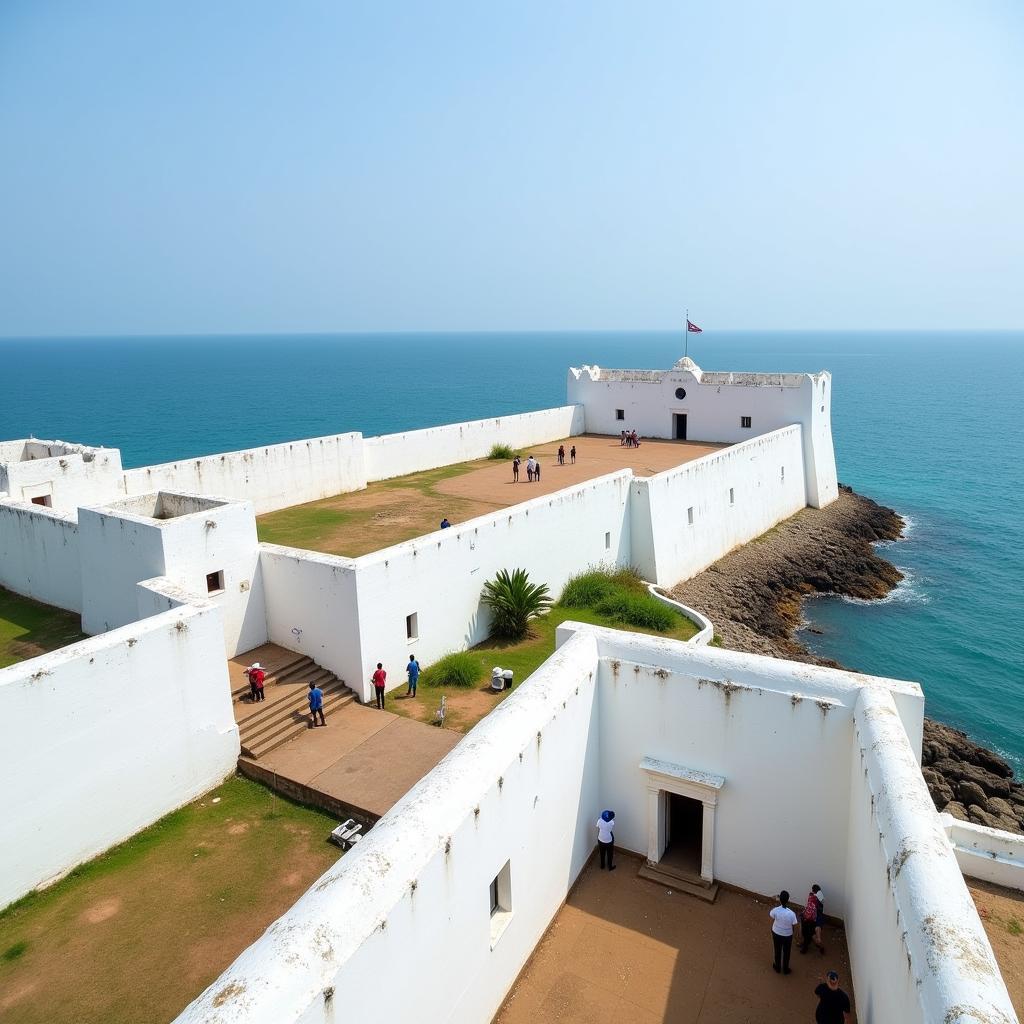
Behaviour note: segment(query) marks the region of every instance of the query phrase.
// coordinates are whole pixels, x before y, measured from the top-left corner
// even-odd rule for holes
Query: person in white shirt
[[[614,870],[614,832],[615,820],[614,813],[610,810],[604,810],[598,820],[596,824],[598,832],[598,844],[600,860],[600,869],[605,869],[607,861],[608,870]]]
[[[774,956],[773,968],[777,973],[790,974],[790,957],[794,933],[799,923],[797,916],[788,906],[790,896],[787,890],[783,890],[779,895],[779,905],[770,911]]]

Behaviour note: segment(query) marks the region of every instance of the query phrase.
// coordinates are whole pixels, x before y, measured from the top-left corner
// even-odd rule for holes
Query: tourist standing
[[[314,683],[310,681],[309,686],[308,700],[311,716],[310,729],[316,726],[318,717],[322,726],[326,725],[323,709],[323,703],[324,695],[322,690]]]
[[[259,702],[265,699],[264,691],[265,671],[258,661],[245,670],[250,685],[251,697],[252,702]]]
[[[571,464],[575,465],[576,455],[576,448],[574,444],[570,450],[570,458]]]
[[[620,446],[625,446],[627,443],[627,433],[625,429],[622,429],[620,437]]]
[[[828,972],[813,992],[820,999],[815,1011],[815,1018],[816,1024],[849,1024],[851,1009],[849,997],[839,986],[839,975],[833,970]]]
[[[526,463],[528,482],[533,482],[536,463],[532,455],[532,453],[528,458]]]
[[[446,529],[451,527],[451,524],[447,518],[448,517],[444,517],[441,521],[440,525],[440,529]]]
[[[777,973],[790,974],[791,970],[789,965],[794,932],[799,923],[796,914],[788,907],[789,897],[788,891],[784,890],[779,894],[779,905],[771,910],[769,915],[772,920],[772,934],[774,954],[773,968]]]
[[[565,465],[565,450],[564,445],[560,445],[558,451],[558,465]]]
[[[541,465],[538,460],[535,460],[534,471],[534,478],[535,482],[540,482],[541,476]]]
[[[815,883],[812,887],[807,899],[801,918],[801,938],[800,953],[806,953],[812,941],[818,948],[823,956],[825,952],[822,939],[823,909],[824,898],[819,884]]]
[[[408,679],[408,684],[407,697],[416,696],[418,679],[420,674],[420,667],[418,661],[414,655],[410,655],[406,668]]]
[[[605,869],[606,865],[608,870],[614,870],[614,831],[615,821],[614,812],[610,810],[603,810],[597,822],[600,869]]]
[[[385,697],[386,671],[383,670],[382,663],[377,663],[376,670],[373,674],[372,681],[375,690],[376,702],[376,708],[383,710],[385,707]]]
[[[513,477],[513,482],[515,483],[519,481],[519,474],[521,461],[519,456],[517,454],[513,459],[512,463]]]

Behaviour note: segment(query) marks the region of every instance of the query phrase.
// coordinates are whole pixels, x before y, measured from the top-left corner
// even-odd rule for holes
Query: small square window
[[[418,639],[418,613],[413,613],[406,616],[406,624],[407,640],[413,640]]]
[[[491,949],[493,950],[512,917],[510,862],[508,861],[490,884],[489,890],[490,912],[490,931]]]
[[[693,525],[694,521],[694,509],[692,506],[687,508],[687,519],[688,525]]]
[[[729,504],[732,505],[734,504],[734,488],[729,488]]]
[[[224,575],[223,570],[206,574],[207,590],[209,594],[217,593],[224,590]]]
[[[752,428],[752,418],[749,416],[741,416],[741,428]]]
[[[616,417],[615,417],[617,421],[624,421],[624,409],[616,409]]]
[[[611,545],[611,536],[610,532],[605,532],[605,546],[606,550],[609,550]]]

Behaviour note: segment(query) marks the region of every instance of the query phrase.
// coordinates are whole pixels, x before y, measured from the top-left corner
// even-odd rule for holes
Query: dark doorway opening
[[[681,413],[673,413],[674,429],[674,439],[687,440],[687,414]]]
[[[701,864],[703,813],[703,804],[698,800],[667,792],[666,848],[660,862],[684,873],[700,878]]]

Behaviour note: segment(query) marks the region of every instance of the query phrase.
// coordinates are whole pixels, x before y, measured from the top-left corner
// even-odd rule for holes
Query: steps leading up
[[[678,892],[690,895],[710,903],[716,900],[719,889],[718,882],[708,882],[697,875],[682,871],[664,863],[653,864],[647,860],[638,872],[639,877],[650,880]]]
[[[250,708],[239,724],[242,755],[257,759],[299,735],[309,728],[308,685],[312,681],[324,691],[324,714],[329,718],[332,712],[357,700],[356,694],[332,673],[305,656],[296,655],[266,677],[264,686],[265,700]],[[239,700],[250,692],[247,684],[232,691],[234,699]]]

